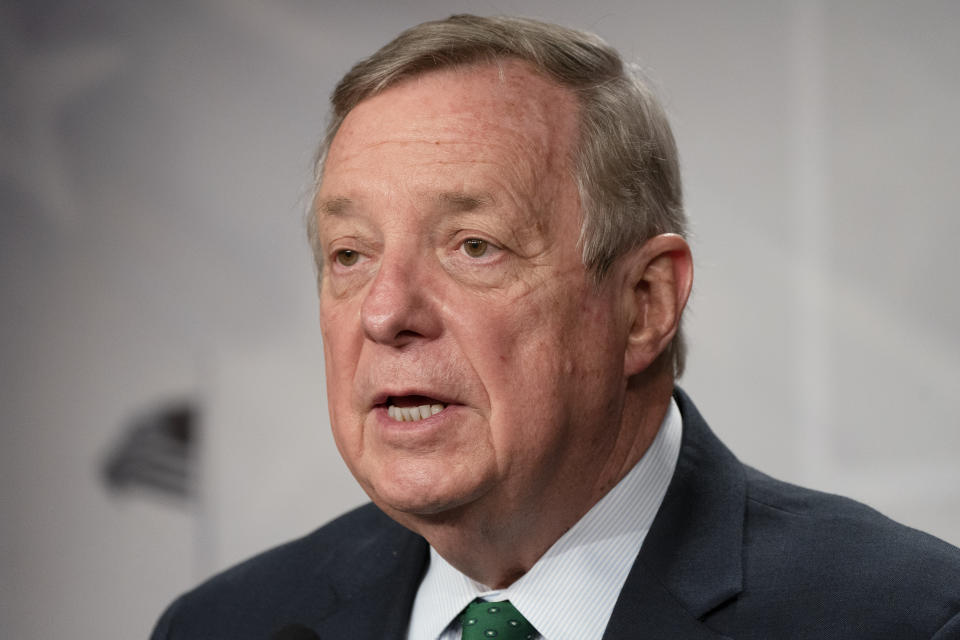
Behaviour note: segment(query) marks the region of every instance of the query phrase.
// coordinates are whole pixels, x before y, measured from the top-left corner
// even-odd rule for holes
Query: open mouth
[[[389,396],[385,402],[389,417],[396,421],[409,422],[419,421],[441,412],[447,405],[433,398],[422,396]]]

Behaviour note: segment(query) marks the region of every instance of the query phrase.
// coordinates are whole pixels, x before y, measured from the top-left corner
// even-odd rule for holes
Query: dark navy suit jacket
[[[678,465],[662,505],[623,588],[603,638],[607,639],[758,640],[805,639],[960,639],[960,550],[935,538],[903,526],[854,501],[785,484],[743,465],[712,433],[691,402],[679,389],[676,396],[683,418],[683,440]],[[307,536],[260,555],[217,576],[174,602],[159,621],[152,640],[267,640],[279,629],[295,623],[313,630],[320,639],[370,640],[403,639],[414,596],[428,561],[428,546],[424,539],[397,524],[370,504],[347,514]]]

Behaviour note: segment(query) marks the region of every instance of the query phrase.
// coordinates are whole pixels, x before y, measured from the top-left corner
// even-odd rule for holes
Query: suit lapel
[[[322,640],[349,638],[353,640],[404,640],[414,597],[428,560],[428,546],[424,539],[391,521],[375,543],[360,549],[354,556],[339,563],[340,575],[331,577],[331,584],[337,585],[335,591],[320,612],[322,618],[313,625]]]
[[[717,639],[722,638],[702,622],[703,617],[716,607],[734,597],[742,590],[742,550],[746,489],[742,465],[712,433],[687,396],[677,388],[675,396],[683,418],[683,440],[676,470],[666,495],[621,593],[604,636],[605,640],[616,640],[641,635],[654,638]]]
[[[639,638],[647,638],[659,640],[720,640],[727,638],[710,629],[688,610],[661,584],[652,576],[651,572],[642,572],[633,580],[632,589],[633,595],[625,598],[626,591],[622,592],[614,612],[603,636],[604,640],[635,640]]]

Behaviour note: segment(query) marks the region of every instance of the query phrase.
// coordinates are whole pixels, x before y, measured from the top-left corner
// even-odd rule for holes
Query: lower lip
[[[451,419],[460,407],[460,405],[446,405],[443,410],[426,418],[415,421],[399,421],[390,417],[386,406],[378,406],[372,412],[379,427],[384,434],[400,438],[421,437],[441,427]]]

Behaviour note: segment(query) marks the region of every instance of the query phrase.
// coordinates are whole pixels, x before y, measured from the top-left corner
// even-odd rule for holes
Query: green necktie
[[[529,640],[537,636],[537,632],[533,627],[508,600],[500,602],[488,602],[477,600],[466,607],[460,618],[462,629],[462,640],[486,640],[494,637],[500,640]]]

